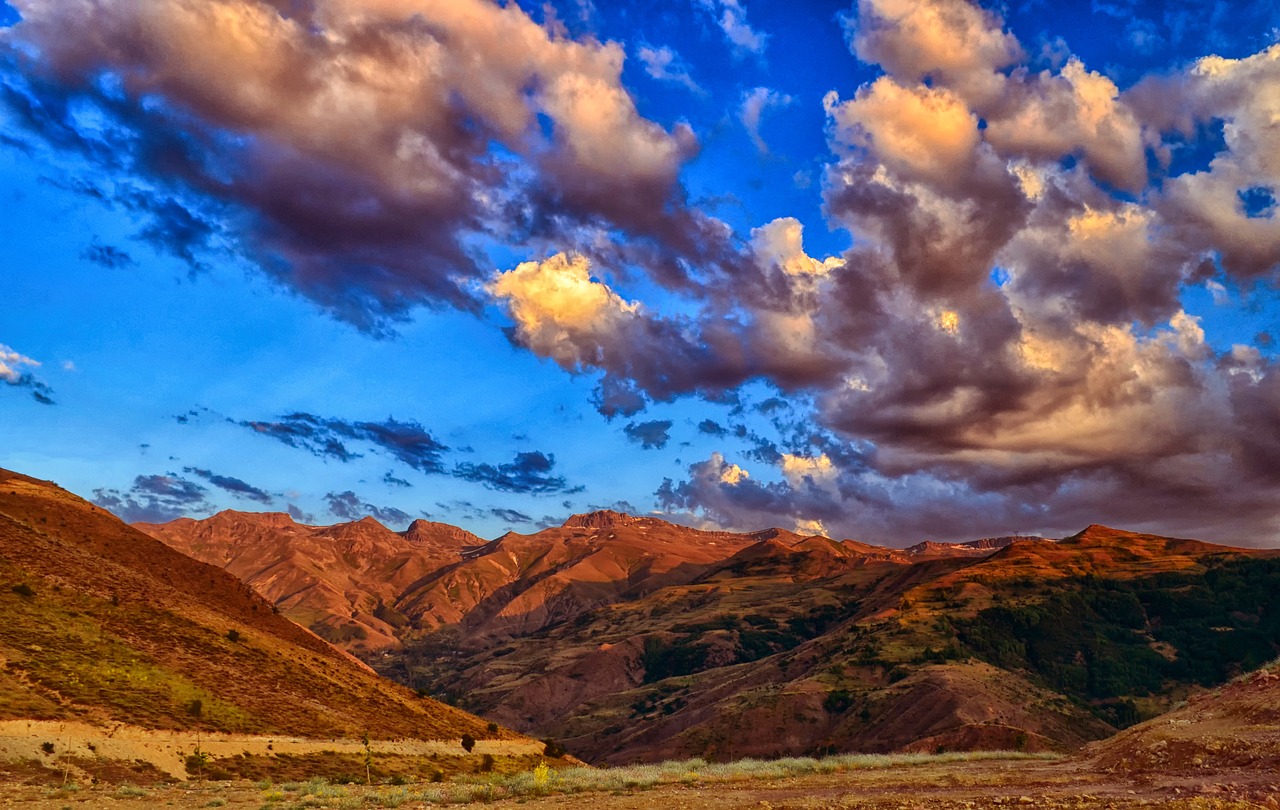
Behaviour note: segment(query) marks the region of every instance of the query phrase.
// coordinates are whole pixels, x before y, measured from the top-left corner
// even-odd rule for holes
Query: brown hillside
[[[471,644],[486,644],[487,640],[524,636],[596,609],[664,588],[688,583],[717,562],[756,542],[755,536],[701,531],[650,518],[631,517],[609,511],[571,517],[563,526],[528,535],[508,533],[455,564],[430,574],[405,591],[394,607],[411,620],[418,633],[448,627],[462,628]]]
[[[1219,769],[1245,769],[1274,773],[1280,772],[1280,661],[1227,684],[1220,691],[1195,696],[1185,706],[1121,732],[1114,737],[1091,746],[1086,752],[1099,769],[1130,774],[1156,772],[1187,774]]]
[[[160,729],[190,729],[319,737],[372,735],[382,738],[456,739],[464,733],[485,737],[485,722],[377,677],[363,665],[272,610],[272,606],[229,573],[187,557],[52,484],[0,470],[0,661],[0,719],[73,719],[98,724],[119,722]]]
[[[248,513],[228,510],[203,520],[181,519],[165,524],[136,524],[136,528],[199,560],[221,567],[247,583],[292,619],[331,641],[356,650],[399,646],[398,635],[407,622],[390,607],[409,584],[461,558],[461,550],[483,544],[481,539],[454,526],[417,520],[403,534],[391,531],[369,516],[358,521],[327,527],[301,525],[283,513]]]

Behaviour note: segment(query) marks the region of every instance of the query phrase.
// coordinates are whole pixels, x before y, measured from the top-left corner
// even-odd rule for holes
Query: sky
[[[1020,533],[1063,536],[1093,523],[1250,546],[1280,546],[1280,217],[1280,7],[1271,2],[867,0],[673,0],[644,2],[435,0],[0,0],[0,465],[59,483],[132,521],[161,521],[229,509],[285,511],[310,524],[372,516],[396,530],[423,516],[489,536],[558,524],[570,514],[605,507],[727,529],[783,528],[894,545]]]

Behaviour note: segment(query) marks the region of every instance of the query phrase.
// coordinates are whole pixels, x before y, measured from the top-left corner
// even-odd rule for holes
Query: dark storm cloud
[[[581,491],[583,487],[570,487],[564,477],[552,475],[554,464],[554,455],[534,451],[517,453],[513,462],[494,465],[486,463],[460,463],[455,466],[453,475],[463,480],[481,484],[487,488],[499,491],[524,494],[572,493]]]
[[[217,488],[239,497],[265,504],[270,504],[273,498],[270,494],[263,490],[249,484],[240,479],[215,473],[209,470],[191,467],[185,467],[183,472],[202,478]]]
[[[242,421],[237,424],[296,448],[303,449],[318,457],[347,462],[362,456],[348,447],[348,442],[363,442],[372,445],[382,452],[423,473],[434,474],[444,472],[442,456],[449,449],[414,420],[403,421],[390,417],[380,422],[355,422],[333,418],[327,418],[303,412],[286,414],[275,421]]]
[[[94,490],[94,503],[112,512],[126,522],[142,522],[163,523],[185,516],[199,515],[212,511],[213,507],[206,500],[207,490],[198,484],[173,473],[137,476],[129,490],[101,489]]]
[[[409,514],[397,508],[372,504],[359,497],[351,490],[340,492],[330,492],[324,496],[330,512],[337,517],[349,521],[355,521],[369,515],[388,527],[406,526],[414,519]]]
[[[672,420],[654,420],[638,423],[628,423],[622,430],[629,440],[640,445],[645,449],[660,449],[665,447],[669,441],[670,437],[669,431],[673,424]]]

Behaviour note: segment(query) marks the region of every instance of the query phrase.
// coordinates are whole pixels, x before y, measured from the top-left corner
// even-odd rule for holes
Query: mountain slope
[[[179,519],[166,524],[138,524],[134,527],[197,559],[223,568],[251,586],[289,617],[330,641],[359,650],[398,646],[398,632],[405,620],[390,607],[407,586],[434,571],[459,560],[464,549],[481,545],[483,540],[454,526],[417,520],[403,533],[392,532],[369,516],[359,521],[326,527],[298,524],[284,513],[247,513],[228,510],[203,520]]]
[[[1112,738],[1091,746],[1087,751],[1099,769],[1129,773],[1163,772],[1185,774],[1212,769],[1242,769],[1273,774],[1280,770],[1280,661],[1266,666],[1228,684],[1215,694],[1205,694],[1194,697],[1185,706],[1126,730]]]
[[[159,729],[191,729],[320,737],[371,735],[382,738],[456,739],[465,733],[486,737],[485,722],[377,677],[368,668],[272,610],[272,606],[229,573],[194,560],[120,522],[110,514],[49,483],[0,470],[0,697],[0,719],[74,719],[95,724],[124,723]]]

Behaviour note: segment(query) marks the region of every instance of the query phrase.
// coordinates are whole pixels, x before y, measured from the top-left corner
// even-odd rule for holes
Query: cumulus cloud
[[[813,396],[812,424],[839,441],[779,433],[783,440],[743,436],[756,460],[777,465],[781,481],[739,477],[718,453],[657,491],[661,508],[730,526],[818,521],[833,532],[887,541],[918,535],[959,537],[1005,529],[1066,533],[1088,522],[1105,521],[1251,544],[1276,541],[1273,411],[1280,372],[1269,344],[1216,346],[1199,319],[1183,310],[1182,290],[1204,283],[1226,307],[1226,281],[1243,301],[1280,281],[1280,223],[1274,205],[1280,142],[1275,141],[1276,96],[1256,89],[1280,83],[1280,46],[1238,60],[1207,56],[1187,68],[1147,79],[1125,91],[1069,53],[1054,68],[1036,71],[995,12],[961,0],[862,0],[845,24],[854,54],[885,69],[845,101],[834,92],[825,99],[837,160],[825,174],[826,213],[856,236],[855,246],[836,262],[816,262],[798,249],[799,226],[781,219],[752,233],[756,262],[791,278],[784,307],[745,295],[737,301],[739,344],[755,351],[748,374]],[[1198,139],[1217,120],[1224,143],[1205,167],[1167,175],[1173,145]],[[809,375],[784,379],[768,359],[789,355],[808,359]]]
[[[417,303],[474,306],[469,280],[483,272],[471,245],[484,236],[512,243],[556,237],[565,242],[592,230],[620,231],[645,242],[654,263],[679,276],[679,259],[712,263],[728,248],[724,233],[710,219],[684,206],[677,173],[698,147],[686,124],[667,129],[641,116],[620,80],[625,53],[617,43],[570,39],[555,26],[541,27],[517,5],[470,0],[442,4],[417,0],[373,3],[327,0],[288,8],[272,0],[163,1],[140,4],[123,0],[17,0],[20,21],[0,35],[5,65],[2,99],[22,135],[87,158],[112,179],[87,190],[139,214],[142,238],[200,268],[208,251],[239,250],[278,280],[349,321],[376,331]],[[732,2],[723,19],[736,21],[743,12]]]

